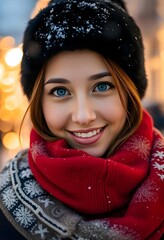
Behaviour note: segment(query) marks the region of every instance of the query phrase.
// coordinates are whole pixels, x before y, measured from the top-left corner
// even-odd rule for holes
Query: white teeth
[[[80,133],[74,132],[73,134],[78,137],[85,138],[87,138],[95,136],[97,134],[102,130],[100,129],[96,129],[98,130],[91,131],[87,133]]]

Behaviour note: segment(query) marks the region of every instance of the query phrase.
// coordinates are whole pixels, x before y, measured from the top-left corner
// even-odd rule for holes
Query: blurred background
[[[21,149],[19,138],[19,129],[28,104],[26,99],[22,92],[19,81],[20,62],[22,57],[22,44],[23,32],[26,26],[28,20],[32,17],[42,8],[48,3],[48,0],[1,0],[0,3],[0,169],[3,164]],[[134,18],[140,27],[143,35],[145,50],[146,67],[148,79],[148,87],[146,95],[143,100],[143,104],[153,116],[155,122],[155,126],[164,132],[164,0],[125,0],[129,12]],[[28,148],[29,142],[30,122],[27,116],[22,128],[21,136],[22,148]]]

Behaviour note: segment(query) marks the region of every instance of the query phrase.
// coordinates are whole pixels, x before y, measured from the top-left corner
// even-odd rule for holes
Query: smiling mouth
[[[92,131],[86,132],[72,132],[74,136],[75,135],[76,137],[85,138],[89,138],[94,136],[100,133],[100,131],[104,128],[100,128]]]
[[[85,145],[92,144],[98,141],[102,135],[104,130],[106,126],[104,126],[104,127],[91,130],[85,131],[70,132],[76,142],[80,144]]]

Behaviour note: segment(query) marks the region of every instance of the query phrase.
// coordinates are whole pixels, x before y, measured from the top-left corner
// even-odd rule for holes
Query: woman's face
[[[110,73],[107,65],[102,56],[94,52],[87,50],[77,50],[75,51],[68,51],[62,52],[50,59],[46,68],[42,103],[45,119],[49,128],[54,135],[65,139],[71,147],[82,150],[93,156],[100,157],[106,152],[111,143],[123,127],[126,119],[126,112],[124,109],[120,100],[118,92],[115,86],[115,82]]]

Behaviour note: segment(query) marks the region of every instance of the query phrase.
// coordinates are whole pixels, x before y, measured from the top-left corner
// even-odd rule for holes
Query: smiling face
[[[43,113],[48,127],[55,136],[65,139],[71,147],[82,150],[93,156],[100,157],[105,153],[112,142],[122,129],[126,120],[126,111],[122,105],[114,80],[109,71],[107,64],[101,55],[88,50],[78,50],[76,51],[68,51],[62,52],[50,59],[46,67],[42,103]]]

